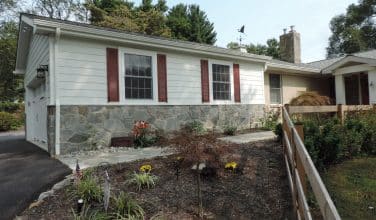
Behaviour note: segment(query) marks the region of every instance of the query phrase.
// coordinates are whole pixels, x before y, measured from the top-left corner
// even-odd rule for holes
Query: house
[[[300,63],[300,35],[293,29],[281,36],[281,45],[284,61],[275,60],[270,57],[251,54],[236,50],[226,49],[208,45],[144,35],[104,28],[75,22],[65,21],[27,14],[21,14],[20,19],[20,26],[15,74],[24,74],[25,87],[26,139],[54,155],[66,154],[74,151],[95,149],[109,146],[112,137],[128,136],[135,120],[146,120],[156,129],[168,131],[178,130],[185,124],[194,120],[201,120],[207,128],[220,129],[229,124],[234,124],[241,128],[248,128],[257,124],[264,114],[265,108],[279,106],[304,91],[317,91],[324,95],[340,94],[336,101],[354,100],[352,85],[346,85],[346,77],[350,70],[358,76],[359,100],[365,99],[362,88],[366,85],[363,81],[368,71],[371,103],[376,101],[371,94],[375,72],[374,63],[375,59],[366,58],[362,55],[352,55],[334,60],[305,64]],[[345,92],[352,93],[345,100],[342,96]],[[360,73],[356,67],[362,68]]]

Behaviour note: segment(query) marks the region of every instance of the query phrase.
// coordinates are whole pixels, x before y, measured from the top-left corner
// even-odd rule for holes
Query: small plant
[[[231,170],[234,171],[237,167],[238,166],[236,162],[232,161],[233,162],[229,162],[225,164],[225,169]]]
[[[228,125],[224,127],[224,133],[225,135],[229,135],[231,136],[235,135],[236,131],[237,131],[237,127],[235,126]]]
[[[141,148],[150,146],[151,145],[156,142],[156,137],[154,137],[150,135],[148,130],[150,126],[148,122],[144,121],[135,121],[132,131],[132,132],[134,139],[134,143],[136,147],[141,147]]]
[[[155,184],[158,178],[157,176],[153,175],[149,172],[146,172],[136,173],[136,171],[128,181],[129,184],[135,184],[137,187],[139,191],[144,187],[146,186],[148,189],[155,186]]]
[[[112,218],[105,213],[102,213],[98,211],[91,211],[91,209],[90,205],[86,206],[85,204],[82,208],[82,210],[80,213],[76,213],[73,208],[71,210],[73,217],[74,220],[109,220]]]
[[[186,130],[191,133],[198,135],[201,135],[205,133],[206,131],[206,129],[204,127],[202,122],[198,121],[195,120],[195,121],[190,122],[185,125]]]
[[[84,199],[84,201],[89,202],[93,201],[98,202],[102,201],[103,196],[103,192],[97,180],[93,175],[89,174],[84,174],[82,178],[78,184],[77,187],[76,193],[78,197]]]
[[[121,193],[117,196],[111,198],[113,198],[114,210],[115,210],[114,217],[116,219],[138,219],[143,220],[144,218],[145,213],[141,206],[130,196],[124,192],[119,192]]]

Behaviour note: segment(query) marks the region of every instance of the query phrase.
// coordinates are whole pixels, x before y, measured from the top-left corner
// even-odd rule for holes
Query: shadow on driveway
[[[26,141],[23,135],[12,136],[11,134],[6,136],[0,136],[0,218],[5,220],[14,218],[19,213],[25,209],[32,201],[36,200],[40,193],[49,189],[57,182],[61,180],[67,175],[71,173],[71,171],[68,167],[57,160],[50,157],[49,154],[38,147]]]

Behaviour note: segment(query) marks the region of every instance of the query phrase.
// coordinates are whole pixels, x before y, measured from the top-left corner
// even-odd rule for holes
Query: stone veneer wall
[[[67,106],[61,106],[61,125],[60,144],[61,154],[65,154],[76,151],[97,149],[110,146],[111,137],[116,137],[129,136],[135,120],[144,120],[150,123],[152,129],[161,129],[167,132],[178,130],[185,124],[194,120],[198,120],[202,122],[206,128],[211,129],[220,130],[226,125],[230,124],[237,125],[238,129],[244,129],[249,128],[263,116],[264,109],[264,105],[247,105],[202,105],[170,106],[166,105],[160,106]]]
[[[47,109],[47,114],[48,112],[47,119],[47,136],[48,144],[47,142],[48,151],[50,154],[51,155],[55,155],[55,127],[56,111],[56,107],[54,106],[48,106]]]

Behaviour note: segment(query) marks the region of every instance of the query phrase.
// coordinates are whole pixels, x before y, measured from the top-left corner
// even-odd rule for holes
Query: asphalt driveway
[[[71,172],[71,171],[68,167],[57,160],[50,157],[47,152],[32,144],[25,141],[24,136],[19,134],[17,135],[0,135],[0,220],[12,219],[38,197],[40,193],[47,190]]]

